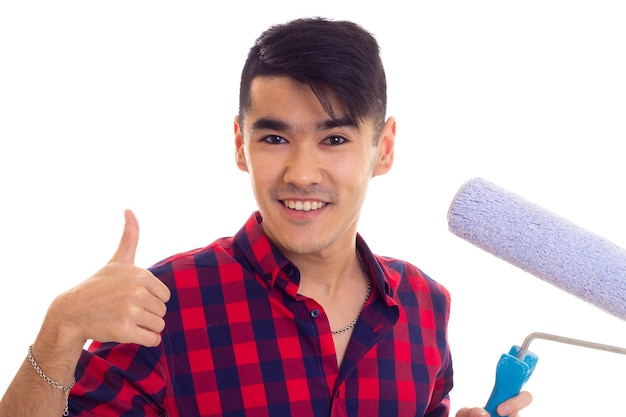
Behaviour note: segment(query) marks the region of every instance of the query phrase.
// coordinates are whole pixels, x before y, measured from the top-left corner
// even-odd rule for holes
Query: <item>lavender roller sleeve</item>
[[[626,320],[626,250],[519,196],[481,178],[474,178],[463,185],[454,197],[448,212],[448,226],[452,233],[482,249],[589,303],[614,316]]]

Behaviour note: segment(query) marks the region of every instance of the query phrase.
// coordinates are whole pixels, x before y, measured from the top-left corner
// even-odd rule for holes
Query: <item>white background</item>
[[[452,395],[453,412],[465,405],[484,405],[490,393],[499,356],[534,330],[626,347],[626,323],[462,241],[447,230],[446,212],[457,189],[472,177],[484,177],[621,246],[626,246],[623,143],[626,136],[626,6],[620,1],[540,1],[356,2],[336,1],[286,2],[132,1],[40,1],[0,2],[0,265],[2,276],[0,311],[0,393],[4,391],[25,356],[53,297],[91,275],[110,258],[121,234],[124,208],[133,208],[143,228],[137,263],[146,267],[171,254],[207,244],[218,237],[234,234],[255,208],[247,176],[235,168],[232,123],[237,107],[239,71],[250,46],[265,27],[297,17],[316,15],[354,20],[377,35],[389,77],[389,114],[398,118],[396,165],[390,174],[373,180],[360,231],[376,252],[412,261],[451,290],[453,301],[450,334],[457,379]],[[536,370],[526,386],[536,399],[523,416],[572,415],[623,416],[626,356],[535,340],[530,348],[540,357]]]

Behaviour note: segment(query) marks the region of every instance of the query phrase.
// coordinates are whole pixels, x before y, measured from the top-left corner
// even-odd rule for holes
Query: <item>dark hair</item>
[[[369,117],[373,117],[375,129],[380,130],[384,122],[386,111],[386,78],[380,55],[379,46],[373,35],[355,23],[347,21],[334,21],[318,17],[298,19],[284,24],[272,26],[263,33],[250,50],[241,75],[239,105],[239,118],[243,122],[244,112],[251,106],[250,89],[252,80],[258,76],[288,76],[308,85],[316,95],[324,109],[333,119],[335,116],[328,93],[333,92],[347,109],[351,118],[357,123]]]

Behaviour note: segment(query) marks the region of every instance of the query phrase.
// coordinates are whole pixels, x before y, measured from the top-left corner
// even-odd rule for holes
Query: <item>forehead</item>
[[[326,113],[320,100],[309,85],[298,81],[291,77],[283,76],[259,76],[254,78],[250,86],[250,97],[251,101],[249,110],[251,113],[268,111],[272,111],[278,109],[284,110],[287,105],[294,107],[294,110],[305,110],[311,113]],[[338,113],[342,112],[344,107],[334,93],[330,91],[325,91],[330,104],[333,108],[333,112]]]
[[[359,130],[369,124],[369,120],[363,121],[356,121],[351,118],[347,109],[334,92],[330,91],[325,92],[328,99],[328,104],[331,108],[332,114],[325,109],[319,98],[308,85],[286,76],[258,76],[253,79],[250,88],[250,105],[245,114],[244,122],[248,128],[254,127],[259,120],[268,120],[279,121],[284,124],[294,127],[310,128],[314,127],[318,130],[325,128],[331,128],[339,126],[349,126]]]

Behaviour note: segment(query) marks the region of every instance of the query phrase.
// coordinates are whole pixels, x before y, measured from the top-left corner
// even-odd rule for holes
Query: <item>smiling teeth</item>
[[[285,207],[299,211],[310,211],[319,209],[326,205],[326,202],[316,201],[302,201],[284,200],[283,203]]]

